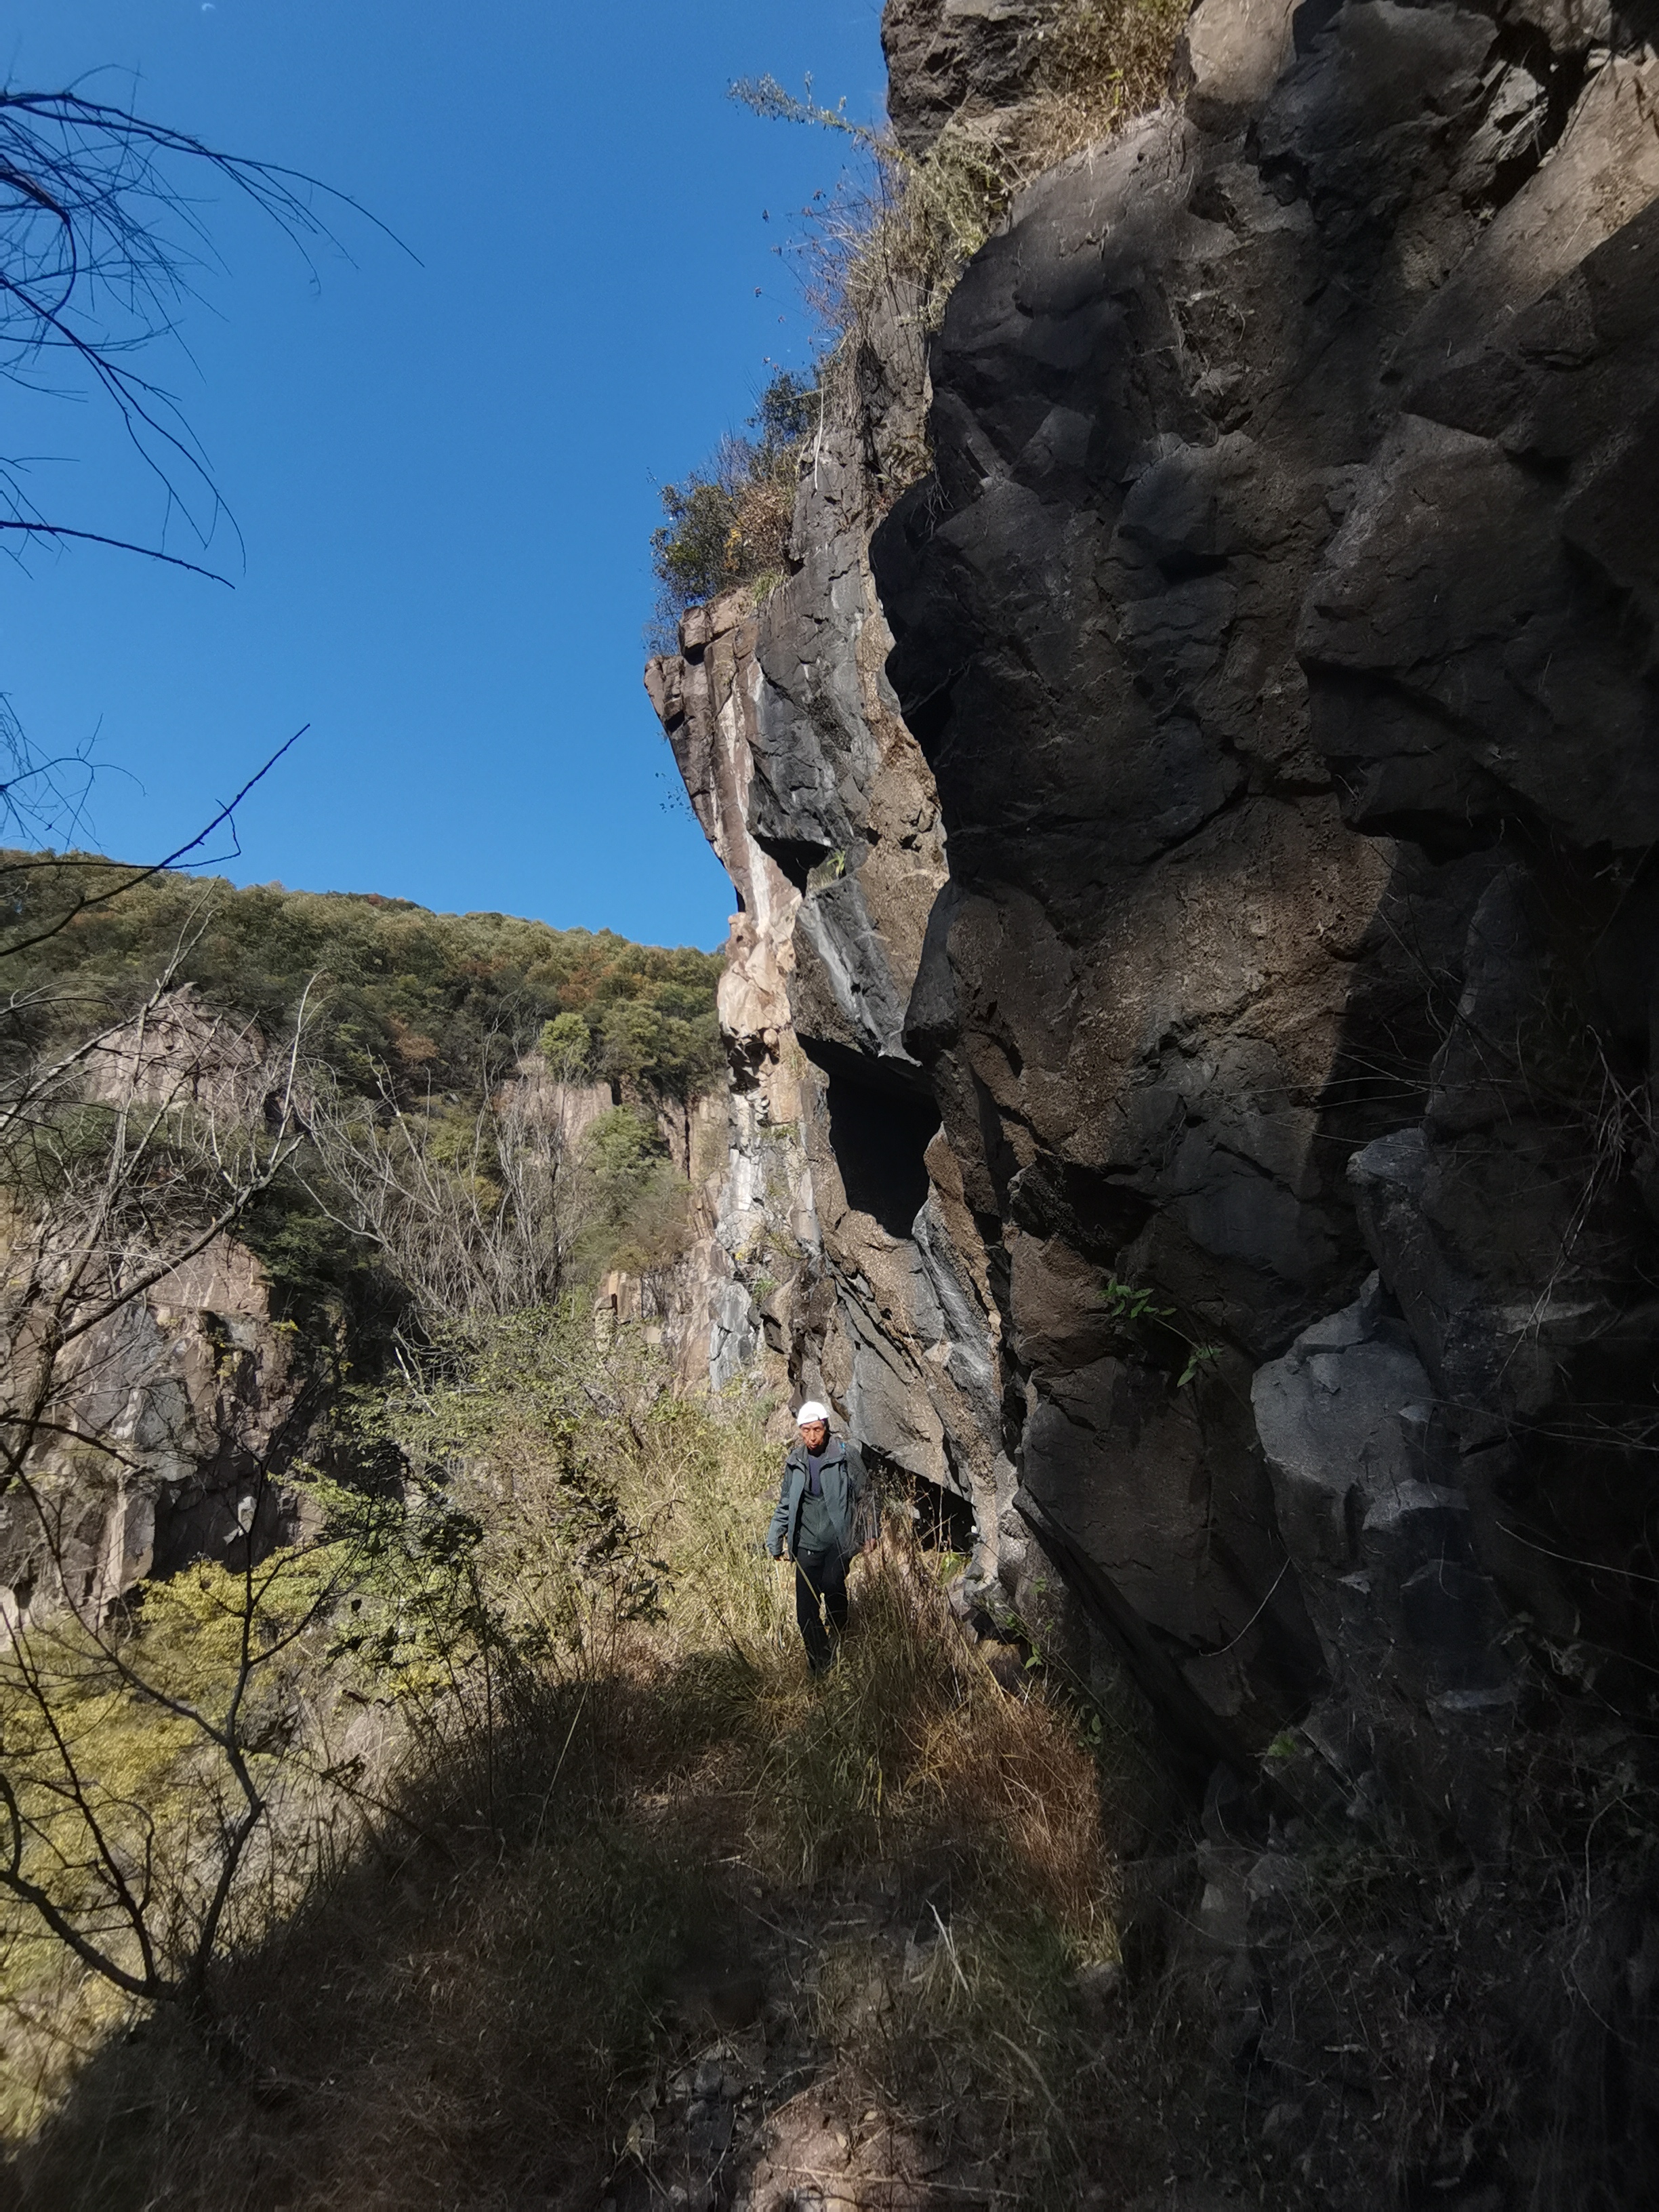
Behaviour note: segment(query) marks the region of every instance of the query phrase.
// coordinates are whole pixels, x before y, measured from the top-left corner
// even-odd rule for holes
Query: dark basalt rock
[[[888,110],[894,137],[907,154],[921,154],[948,123],[990,116],[1015,104],[1027,90],[1036,67],[1043,27],[1054,14],[1054,0],[890,0],[882,19],[882,39],[890,75]]]
[[[938,780],[951,878],[930,922],[902,1038],[929,1069],[1001,1304],[1005,1426],[1034,1520],[1092,1578],[1102,1625],[1125,1620],[1242,1744],[1325,1692],[1347,1703],[1356,1774],[1375,1755],[1488,1850],[1502,1832],[1491,1766],[1514,1702],[1497,1650],[1508,1607],[1633,1659],[1648,1631],[1650,1380],[1659,1348],[1650,1109],[1659,785],[1654,635],[1659,578],[1659,72],[1629,26],[1545,5],[1498,11],[1366,0],[1327,9],[1203,0],[1186,42],[1187,98],[1040,179],[954,291],[932,357],[934,475],[898,503],[872,546],[899,702]],[[1354,1486],[1348,1459],[1409,1455],[1399,1420],[1431,1406],[1435,1464],[1392,1501]],[[1385,1340],[1343,1321],[1373,1264],[1393,1315]],[[1341,1419],[1315,1419],[1308,1375],[1322,1358],[1342,1377]],[[959,58],[895,97],[915,128]],[[916,11],[890,8],[890,52],[909,54]],[[1137,1318],[1114,1284],[1151,1293]]]

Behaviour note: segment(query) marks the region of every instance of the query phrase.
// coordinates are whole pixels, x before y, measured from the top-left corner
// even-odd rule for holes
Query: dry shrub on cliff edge
[[[1016,106],[991,117],[952,120],[922,156],[906,155],[884,134],[785,91],[769,76],[734,85],[733,95],[764,118],[811,123],[846,135],[858,152],[857,173],[832,192],[816,195],[793,250],[825,339],[810,382],[776,374],[747,427],[756,436],[726,436],[708,464],[662,489],[665,520],[652,538],[659,597],[646,639],[653,653],[673,653],[685,610],[743,586],[760,602],[787,573],[799,466],[816,458],[825,426],[854,429],[878,497],[885,501],[927,472],[928,456],[921,416],[927,338],[962,269],[1002,218],[1015,194],[1040,173],[1164,99],[1186,0],[1057,0],[1031,93]]]
[[[657,652],[677,650],[678,621],[688,607],[744,586],[758,599],[763,599],[786,571],[800,447],[817,422],[819,395],[811,383],[780,370],[770,380],[745,428],[754,434],[723,437],[710,464],[694,470],[679,483],[663,486],[660,498],[665,521],[652,534],[652,556],[660,595],[647,640]]]
[[[1043,33],[1041,57],[1027,97],[994,114],[953,118],[922,155],[905,154],[887,134],[853,122],[845,113],[788,94],[769,76],[734,85],[733,95],[763,118],[816,124],[849,137],[860,155],[860,173],[813,202],[796,248],[805,292],[827,337],[817,372],[824,420],[857,430],[880,496],[890,500],[930,465],[921,417],[927,335],[938,327],[946,299],[963,268],[1004,217],[1015,195],[1044,172],[1167,98],[1175,47],[1188,11],[1187,0],[1058,0]]]
[[[1036,94],[1013,118],[1015,155],[1022,184],[1168,98],[1174,50],[1189,10],[1187,0],[1064,0],[1046,34]]]

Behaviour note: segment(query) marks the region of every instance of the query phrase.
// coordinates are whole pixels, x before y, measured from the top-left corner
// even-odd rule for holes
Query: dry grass
[[[748,2036],[775,2136],[767,2212],[847,2136],[873,2175],[926,2176],[938,2200],[1045,2207],[1075,2203],[1084,2178],[1124,2209],[1230,2185],[1247,2202],[1342,2208],[1467,2200],[1500,2185],[1523,2212],[1587,2212],[1645,2200],[1653,2098],[1645,2064],[1659,1984],[1652,1762],[1631,1732],[1599,1730],[1565,1756],[1564,1724],[1516,1750],[1517,1842],[1505,1869],[1480,1875],[1393,1829],[1304,1834],[1253,1917],[1249,1954],[1217,1953],[1187,1924],[1195,1892],[1191,1856],[1119,1866],[1121,1807],[1144,1802],[1130,1765],[1091,1750],[1091,1716],[1041,1686],[1011,1696],[960,1635],[941,1587],[952,1562],[915,1549],[899,1522],[855,1572],[853,1620],[837,1668],[820,1684],[806,1677],[786,1572],[758,1552],[775,1472],[757,1409],[667,1397],[635,1339],[583,1359],[574,1337],[505,1338],[403,1415],[490,1522],[473,1556],[496,1612],[539,1656],[497,1671],[487,1712],[476,1657],[447,1680],[415,1620],[399,1649],[393,1702],[398,1764],[378,1778],[387,1809],[323,1850],[306,1901],[245,1938],[218,1979],[219,2031],[207,2040],[175,2018],[89,2022],[74,1977],[33,1978],[31,2036],[67,2035],[56,2108],[0,2174],[0,2206],[102,2212],[163,2203],[183,2212],[593,2206],[647,2180],[629,2142],[708,2047],[710,1991],[753,1981]],[[602,1497],[629,1532],[621,1580],[572,1567]],[[615,1602],[641,1561],[656,1562],[653,1606]],[[1090,1990],[1121,1959],[1129,1995],[1102,2005]],[[848,2203],[911,2203],[874,2180]],[[568,1520],[571,1467],[586,1504]]]
[[[1080,1936],[1103,1911],[1105,1861],[1097,1775],[1071,1720],[1041,1699],[1009,1698],[961,1636],[927,1560],[891,1536],[862,1575],[856,1625],[838,1667],[822,1686],[805,1681],[793,1662],[746,1675],[733,1702],[755,1768],[755,1838],[775,1879],[810,1882],[860,1864],[900,1862],[939,1867],[990,1889],[1006,1885]]]
[[[244,1944],[221,1974],[215,2039],[160,2015],[78,2053],[50,2120],[17,2148],[0,2202],[84,2212],[162,2203],[178,2209],[595,2203],[618,2160],[639,2093],[689,2049],[684,1993],[700,1977],[747,1967],[764,1976],[819,2085],[974,2170],[1011,2201],[1037,2203],[1074,2156],[1069,2112],[1087,2053],[1077,1969],[1115,1955],[1114,1885],[1097,1767],[1074,1716],[1041,1694],[1009,1698],[961,1636],[941,1592],[943,1562],[891,1533],[855,1575],[853,1623],[840,1665],[821,1686],[806,1676],[787,1574],[758,1551],[775,1474],[758,1412],[665,1397],[634,1351],[574,1378],[568,1341],[538,1376],[476,1367],[453,1382],[471,1426],[463,1486],[495,1501],[490,1531],[473,1557],[516,1619],[564,1624],[534,1662],[498,1668],[487,1727],[481,1700],[416,1668],[400,1690],[398,1770],[377,1780],[387,1813],[362,1823],[355,1846],[325,1853],[307,1901]],[[594,1601],[571,1633],[556,1511],[574,1453],[619,1510],[635,1559],[655,1562],[656,1601],[646,1611]],[[574,1433],[548,1410],[574,1378],[590,1402]],[[432,1448],[453,1445],[444,1393],[428,1394]]]
[[[864,173],[812,210],[807,234],[799,245],[809,301],[818,313],[828,339],[817,371],[826,419],[861,436],[883,500],[890,500],[931,465],[921,421],[927,340],[963,269],[1005,217],[1015,196],[1046,171],[1168,98],[1174,49],[1188,11],[1186,0],[1059,0],[1047,31],[1041,68],[1025,100],[994,115],[952,119],[921,157],[906,156],[881,135],[849,125],[843,114],[791,99],[769,80],[743,90],[762,112],[823,123],[854,138],[864,157]]]
[[[1174,51],[1189,11],[1186,0],[1062,0],[1047,38],[1037,94],[1018,130],[1017,158],[1026,179],[1105,137],[1124,122],[1158,106],[1168,97]]]
[[[1659,2025],[1659,1893],[1655,1886],[1659,1784],[1650,1738],[1586,1701],[1555,1699],[1509,1743],[1505,1791],[1513,1831],[1503,1863],[1480,1866],[1384,1815],[1367,1831],[1342,1820],[1311,1827],[1252,1926],[1253,1964],[1264,1999],[1259,2034],[1240,2047],[1241,2074],[1274,2183],[1291,2205],[1368,2211],[1374,2203],[1489,2203],[1513,2212],[1601,2212],[1653,2201],[1659,2186],[1659,2078],[1652,2061]]]

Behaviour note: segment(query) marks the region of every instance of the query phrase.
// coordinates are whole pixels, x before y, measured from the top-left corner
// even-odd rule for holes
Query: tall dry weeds
[[[889,500],[927,471],[929,456],[921,419],[927,340],[963,269],[1005,217],[1016,197],[1042,173],[1170,97],[1172,58],[1187,10],[1186,0],[1057,0],[1044,30],[1040,63],[1026,97],[994,114],[954,117],[921,156],[904,153],[887,135],[787,92],[769,77],[734,87],[736,95],[763,116],[823,126],[846,137],[856,152],[853,170],[835,191],[816,196],[794,247],[807,300],[824,333],[817,368],[821,430],[834,426],[861,438],[879,498]]]
[[[446,1470],[453,1522],[338,1615],[330,1710],[362,1717],[334,1746],[357,1822],[320,1840],[309,1896],[249,1930],[219,1982],[219,2055],[179,2025],[132,2014],[65,2056],[53,2116],[14,2153],[13,2202],[62,2208],[386,2207],[594,2200],[623,2151],[638,2091],[680,2051],[686,1974],[762,1961],[823,2087],[957,2159],[972,2155],[1009,2202],[1035,2202],[1072,2155],[1053,2112],[1085,2056],[1077,1971],[1114,1956],[1114,1877],[1096,1768],[1074,1713],[1041,1693],[1010,1698],[961,1635],[941,1589],[950,1561],[916,1551],[896,1522],[855,1574],[853,1620],[838,1668],[820,1686],[806,1676],[787,1573],[759,1549],[777,1473],[759,1407],[676,1399],[644,1345],[520,1322],[490,1330],[465,1360],[453,1351],[388,1416],[416,1463]],[[594,1499],[608,1502],[599,1557],[582,1563]],[[763,1951],[774,1928],[791,1931],[784,1965]],[[848,1934],[847,1899],[861,1899],[866,1933]],[[651,1602],[616,1601],[647,1577]],[[963,2134],[964,2095],[984,2123]]]

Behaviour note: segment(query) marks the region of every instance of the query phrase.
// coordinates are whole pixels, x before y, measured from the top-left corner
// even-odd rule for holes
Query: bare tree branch
[[[136,450],[156,477],[170,509],[178,508],[204,545],[225,510],[199,448],[170,396],[128,365],[128,356],[177,331],[178,308],[192,293],[192,276],[211,253],[205,229],[174,178],[193,169],[217,179],[256,206],[292,240],[315,275],[312,247],[340,244],[317,210],[319,199],[369,222],[390,239],[394,234],[353,199],[294,169],[228,154],[191,134],[151,122],[128,107],[91,99],[74,86],[57,91],[0,90],[0,374],[25,383],[59,356],[115,409]],[[13,484],[9,504],[17,520],[37,526],[43,519],[25,506]],[[206,502],[204,516],[194,513],[191,490]]]
[[[42,520],[0,518],[0,531],[20,532],[33,536],[71,539],[133,552],[234,588],[228,578],[155,547],[145,546],[95,532],[51,523]]]
[[[71,926],[82,915],[106,904],[199,851],[218,829],[228,822],[234,826],[236,811],[251,793],[310,729],[308,722],[277,748],[196,836],[161,860],[134,870],[122,882],[94,895],[78,896],[73,905],[34,933],[0,947],[0,959],[14,957],[42,944]]]
[[[466,1127],[438,1112],[429,1099],[424,1111],[404,1107],[386,1070],[379,1070],[379,1113],[348,1098],[319,1070],[308,1131],[319,1172],[307,1176],[306,1188],[320,1212],[374,1247],[428,1314],[453,1320],[476,1310],[504,1314],[555,1302],[562,1289],[574,1247],[591,1210],[592,1197],[569,1136],[566,1087],[548,1080],[517,1042],[510,1052],[515,1073],[491,1083],[492,1039],[485,1047],[483,1101]]]

